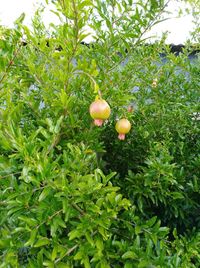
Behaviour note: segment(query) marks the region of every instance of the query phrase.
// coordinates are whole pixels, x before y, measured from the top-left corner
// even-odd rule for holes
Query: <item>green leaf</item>
[[[81,236],[81,232],[79,230],[75,229],[76,230],[73,230],[68,234],[69,238],[69,240],[72,240]]]
[[[17,17],[17,21],[16,19],[14,23],[15,25],[22,24],[25,18],[25,13],[22,13],[18,19]]]
[[[55,267],[53,262],[49,261],[45,261],[44,260],[43,265],[49,268],[54,268]]]
[[[94,241],[90,233],[86,232],[85,236],[86,236],[87,241],[93,246],[94,246]]]
[[[27,229],[23,227],[17,227],[17,229],[16,227],[12,233],[13,233],[13,234],[18,232],[22,232]]]
[[[137,259],[137,256],[135,252],[131,251],[128,251],[122,255],[122,259]]]
[[[59,133],[61,129],[61,125],[63,121],[64,117],[63,114],[58,120],[56,124],[54,132],[57,134]]]
[[[118,172],[112,172],[109,174],[105,177],[106,176],[102,177],[103,179],[103,183],[106,184],[107,184],[107,182],[111,180],[117,173]]]
[[[43,201],[49,194],[52,190],[49,186],[48,188],[44,188],[40,195],[38,199],[39,202]]]
[[[37,229],[33,229],[35,230],[31,231],[31,235],[29,240],[23,245],[27,246],[33,246],[33,245],[35,241],[38,230]]]
[[[54,261],[56,259],[58,252],[58,247],[56,246],[54,246],[52,252],[51,256],[51,260]]]
[[[66,224],[65,223],[61,218],[62,217],[56,216],[58,217],[54,218],[54,220],[56,223],[58,225],[64,228],[66,228]]]
[[[148,261],[144,260],[140,261],[140,262],[138,266],[138,268],[145,268],[150,266],[151,268],[151,265]]]
[[[56,264],[56,268],[71,268],[71,266],[63,262],[58,262],[60,263]],[[54,267],[55,267],[55,266],[54,265]]]
[[[152,227],[155,223],[157,219],[157,216],[152,217],[150,220],[149,219],[146,223],[146,224],[148,227]]]
[[[184,195],[180,192],[173,192],[169,194],[173,197],[172,198],[176,200],[177,199],[183,199],[184,197]]]
[[[75,254],[74,259],[75,260],[81,260],[83,256],[83,252],[81,251],[79,251]]]
[[[157,244],[158,239],[157,234],[153,233],[150,235],[152,240],[154,244],[154,245],[158,245]]]
[[[37,224],[37,220],[36,220],[33,218],[29,218],[25,216],[19,216],[18,219],[26,223],[30,226],[36,226]]]
[[[34,247],[40,247],[46,245],[47,245],[51,242],[50,241],[49,239],[45,237],[42,237],[38,239],[38,240],[34,245]]]
[[[81,262],[82,263],[83,263],[85,268],[91,268],[88,256],[84,256],[84,257]]]
[[[135,227],[135,234],[137,235],[141,233],[142,231],[141,227],[137,225]]]
[[[96,246],[100,252],[103,251],[104,247],[103,241],[101,239],[97,239],[95,242]]]

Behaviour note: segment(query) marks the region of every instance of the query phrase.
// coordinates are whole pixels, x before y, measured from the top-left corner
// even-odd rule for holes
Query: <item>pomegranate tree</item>
[[[128,119],[123,118],[123,119],[118,120],[115,127],[116,131],[119,133],[118,137],[120,140],[124,140],[125,138],[125,134],[129,133],[129,132],[131,128],[131,124]]]
[[[89,110],[90,112],[91,117],[94,119],[94,124],[97,126],[101,126],[103,124],[104,120],[108,119],[110,115],[111,111],[109,104],[104,100],[102,99],[98,99],[91,103]]]

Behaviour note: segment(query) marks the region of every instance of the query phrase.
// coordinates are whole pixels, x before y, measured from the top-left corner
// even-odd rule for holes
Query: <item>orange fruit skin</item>
[[[120,134],[126,134],[130,131],[131,127],[131,123],[127,119],[123,118],[123,119],[118,120],[115,127],[116,131]]]
[[[92,103],[91,104],[89,110],[90,114],[93,119],[99,119],[104,120],[108,119],[111,113],[111,111],[110,107],[106,101],[102,99],[98,99],[100,100],[97,100]]]

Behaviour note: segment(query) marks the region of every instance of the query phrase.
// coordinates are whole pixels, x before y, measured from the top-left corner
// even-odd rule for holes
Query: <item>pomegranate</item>
[[[127,111],[131,113],[132,111],[133,113],[133,106],[131,105],[129,105],[127,109]]]
[[[99,100],[96,100],[92,103],[91,104],[89,109],[91,117],[94,119],[94,124],[97,126],[101,126],[103,124],[104,120],[108,119],[110,115],[111,111],[110,107],[106,101],[102,99],[97,99]]]
[[[156,77],[154,80],[153,78],[152,87],[156,88],[154,87],[158,87],[157,86],[158,81]]]
[[[130,120],[128,120],[124,118],[122,119],[121,119],[118,121],[117,122],[115,128],[118,133],[119,133],[118,137],[120,140],[124,140],[125,138],[125,134],[126,134],[130,131],[131,127],[131,125],[129,121]]]

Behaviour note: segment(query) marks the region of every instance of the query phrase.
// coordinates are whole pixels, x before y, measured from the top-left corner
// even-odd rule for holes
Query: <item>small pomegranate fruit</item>
[[[129,105],[127,109],[127,111],[131,113],[132,111],[133,113],[133,106],[131,105]]]
[[[96,100],[92,103],[91,104],[89,109],[91,117],[94,119],[94,124],[97,126],[101,126],[103,124],[104,120],[108,119],[110,115],[111,111],[110,107],[106,101],[102,99],[97,99],[99,100]]]
[[[158,81],[156,77],[154,80],[153,78],[152,87],[156,88],[154,87],[157,87]]]
[[[121,119],[118,121],[117,122],[115,128],[118,133],[119,133],[118,137],[120,140],[124,140],[125,138],[125,134],[126,134],[130,131],[131,127],[131,125],[129,121],[130,120],[128,120],[124,118],[122,119]]]

